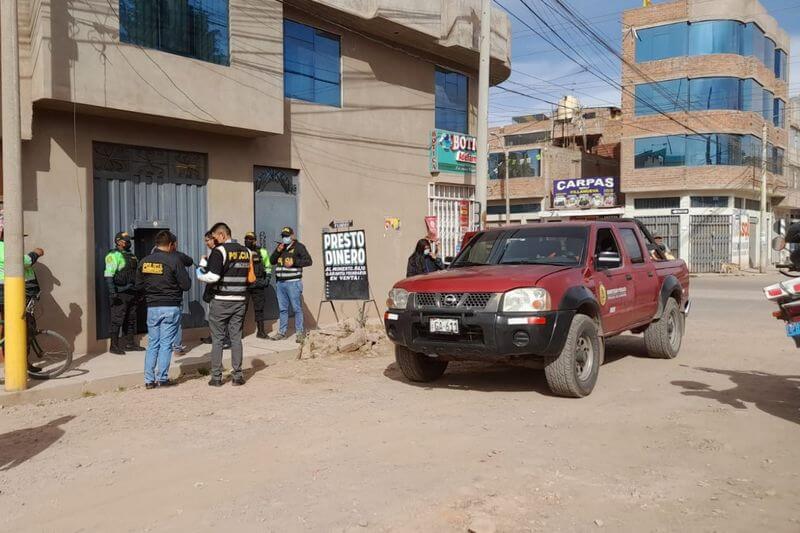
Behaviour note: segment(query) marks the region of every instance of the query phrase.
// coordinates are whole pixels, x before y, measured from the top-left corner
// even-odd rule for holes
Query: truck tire
[[[448,361],[441,361],[419,353],[414,352],[405,347],[396,345],[395,350],[396,361],[403,375],[409,380],[415,382],[431,382],[441,377],[445,371],[448,365]]]
[[[545,374],[549,387],[554,394],[567,397],[584,397],[591,393],[596,383],[600,366],[603,360],[603,343],[599,335],[598,325],[592,318],[585,315],[577,314],[573,319],[563,348],[559,356],[546,362]]]
[[[683,314],[680,311],[678,303],[674,298],[669,298],[667,302],[661,319],[651,324],[644,332],[644,338],[648,356],[654,358],[671,359],[677,356],[681,346],[685,323]]]

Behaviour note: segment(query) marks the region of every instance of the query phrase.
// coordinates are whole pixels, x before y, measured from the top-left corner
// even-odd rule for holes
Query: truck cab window
[[[595,253],[595,257],[599,257],[601,253],[611,253],[615,254],[620,258],[622,257],[619,247],[611,229],[609,228],[602,228],[598,229]],[[602,266],[598,264],[598,269]]]
[[[626,250],[630,258],[632,263],[640,263],[644,262],[644,255],[639,242],[633,229],[627,228],[622,228],[620,231]]]

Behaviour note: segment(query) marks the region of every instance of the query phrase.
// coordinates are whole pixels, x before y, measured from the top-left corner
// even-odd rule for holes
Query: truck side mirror
[[[454,258],[454,256],[448,256],[444,258],[444,262],[449,265],[450,264],[453,262]]]
[[[782,236],[776,236],[776,237],[772,239],[772,241],[771,245],[773,250],[778,251],[782,251],[786,246],[786,242],[784,237]]]
[[[619,268],[621,266],[622,262],[620,254],[616,252],[605,251],[599,253],[596,259],[597,269],[599,270]]]

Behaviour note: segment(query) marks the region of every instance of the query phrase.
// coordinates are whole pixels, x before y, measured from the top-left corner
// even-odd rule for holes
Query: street
[[[610,341],[596,390],[584,400],[550,396],[542,371],[471,364],[452,365],[441,382],[422,386],[403,381],[387,349],[380,357],[292,361],[255,369],[246,386],[211,389],[202,376],[166,390],[132,389],[73,400],[6,408],[0,412],[0,531],[468,531],[800,531],[800,354],[771,313],[774,306],[764,299],[761,290],[776,276],[692,278],[693,305],[681,354],[674,360],[646,359],[642,339],[630,335]]]

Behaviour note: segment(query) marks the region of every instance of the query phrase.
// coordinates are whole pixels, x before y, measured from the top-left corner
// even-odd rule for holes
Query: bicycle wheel
[[[28,358],[29,369],[28,373],[31,378],[38,379],[50,379],[59,376],[70,367],[72,360],[72,352],[66,339],[55,331],[43,330],[37,332],[30,340]],[[41,369],[35,372],[30,370],[31,366]]]

